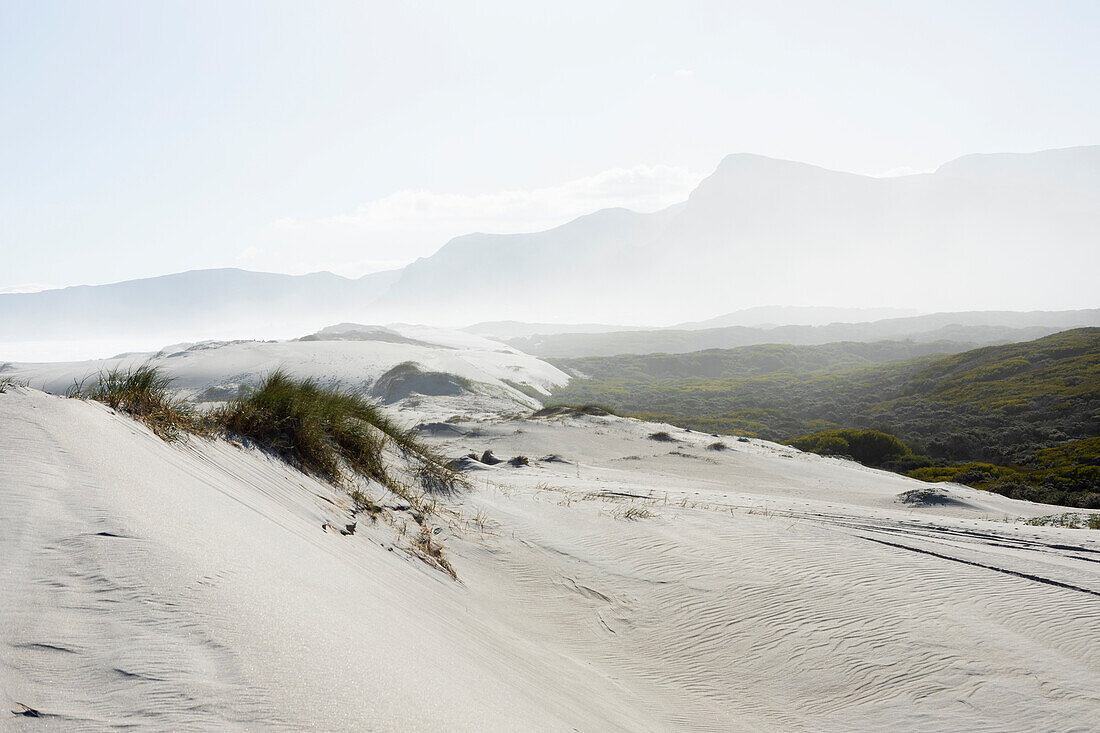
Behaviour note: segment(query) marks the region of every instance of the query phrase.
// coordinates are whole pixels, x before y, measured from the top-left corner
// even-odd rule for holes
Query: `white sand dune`
[[[537,401],[514,385],[521,385],[534,393],[547,394],[551,387],[566,383],[569,377],[552,365],[503,344],[465,332],[419,326],[398,326],[391,330],[417,343],[390,343],[382,341],[321,340],[315,341],[244,341],[183,344],[152,353],[129,354],[102,360],[47,363],[18,363],[9,365],[3,374],[29,381],[32,387],[62,394],[76,382],[94,377],[101,370],[138,365],[148,361],[174,378],[174,386],[188,397],[217,399],[234,394],[241,385],[255,385],[267,372],[282,368],[299,378],[311,377],[325,384],[366,391],[380,376],[401,363],[412,362],[425,372],[439,372],[455,375],[471,382],[478,400],[463,400],[463,404],[476,404],[480,410],[538,406]]]
[[[44,717],[5,719],[13,729],[97,730],[126,726],[164,730],[315,728],[321,730],[1089,730],[1100,715],[1100,532],[1025,525],[1018,520],[1058,511],[961,487],[946,488],[947,503],[912,508],[897,495],[927,484],[762,442],[724,439],[730,451],[707,450],[713,437],[671,429],[675,444],[648,438],[659,426],[611,417],[467,420],[429,437],[451,455],[488,450],[503,458],[526,454],[531,466],[480,466],[471,491],[442,501],[433,522],[458,582],[405,551],[397,522],[371,524],[362,514],[350,537],[321,528],[350,521],[351,503],[340,492],[256,451],[220,441],[163,442],[134,422],[97,405],[19,388],[0,395],[0,555],[0,698],[39,709]]]
[[[345,537],[321,529],[323,522],[344,519],[337,493],[269,458],[222,443],[166,444],[139,426],[96,405],[33,393],[4,393],[0,429],[3,505],[3,658],[0,697],[36,708],[64,730],[132,725],[162,729],[315,727],[322,730],[566,729],[577,722],[590,729],[632,725],[637,719],[629,713],[576,708],[574,698],[614,688],[580,662],[494,627],[495,619],[471,613],[464,585],[361,534]]]

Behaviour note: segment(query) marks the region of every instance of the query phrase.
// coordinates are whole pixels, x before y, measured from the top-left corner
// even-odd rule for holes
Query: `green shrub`
[[[818,438],[815,443],[813,448],[813,452],[824,455],[848,455],[850,451],[850,444],[845,438],[835,435],[825,435]]]
[[[888,470],[900,473],[909,473],[916,470],[929,467],[934,466],[935,462],[927,456],[914,454],[902,456],[883,462],[882,467]]]
[[[911,454],[910,449],[895,436],[875,430],[836,429],[823,431],[795,438],[786,443],[800,450],[823,454],[835,454],[841,452],[866,465],[880,466],[887,462]]]

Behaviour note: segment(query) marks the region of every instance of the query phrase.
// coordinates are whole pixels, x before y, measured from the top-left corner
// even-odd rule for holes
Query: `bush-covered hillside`
[[[659,353],[551,360],[571,373],[602,380],[617,379],[648,381],[669,378],[731,379],[784,373],[805,374],[822,371],[838,371],[892,362],[907,361],[918,357],[970,351],[975,346],[947,341],[920,343],[905,341],[880,341],[872,343],[842,342],[810,346],[779,344],[754,345],[730,349],[711,349],[682,354]]]
[[[1022,469],[1030,486],[1056,483],[1050,475],[1032,474],[1044,450],[1100,436],[1100,328],[1086,328],[1063,332],[1029,342],[976,349],[953,355],[921,355],[924,346],[899,342],[836,344],[815,347],[759,346],[676,355],[662,354],[554,360],[558,366],[578,377],[553,394],[556,403],[599,403],[630,414],[715,433],[748,434],[779,441],[830,429],[845,428],[881,431],[901,438],[916,454],[930,459],[906,465],[911,469],[923,463],[945,465],[975,462]],[[1093,475],[1086,471],[1074,484],[1075,490],[1100,490]]]

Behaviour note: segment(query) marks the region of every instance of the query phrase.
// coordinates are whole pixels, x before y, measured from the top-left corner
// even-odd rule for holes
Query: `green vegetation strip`
[[[551,405],[600,403],[619,413],[716,434],[750,435],[780,442],[797,441],[814,452],[854,457],[866,463],[933,481],[956,481],[1021,499],[1100,509],[1100,328],[1073,329],[1029,342],[977,349],[954,355],[928,355],[927,344],[896,342],[827,344],[823,346],[768,345],[680,354],[658,354],[552,360],[575,379],[552,394]],[[838,431],[873,431],[888,437],[872,439]],[[864,453],[864,441],[878,447]]]

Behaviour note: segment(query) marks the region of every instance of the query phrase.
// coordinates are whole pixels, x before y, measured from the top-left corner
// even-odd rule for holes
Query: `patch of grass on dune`
[[[147,364],[123,369],[102,370],[89,387],[86,380],[74,384],[68,394],[73,397],[98,401],[149,426],[159,436],[169,441],[186,434],[230,434],[249,439],[305,471],[340,484],[358,474],[392,488],[401,485],[388,473],[384,451],[391,447],[406,461],[406,466],[422,489],[430,493],[447,493],[467,484],[463,477],[445,466],[446,461],[410,431],[399,426],[370,400],[351,391],[322,387],[313,379],[295,379],[280,369],[266,376],[258,388],[218,408],[202,414],[189,402],[172,394],[173,379],[157,367]]]
[[[136,367],[118,368],[99,372],[93,385],[87,388],[84,382],[76,383],[69,392],[69,396],[101,402],[115,410],[129,415],[146,425],[162,438],[169,440],[176,439],[182,434],[202,432],[202,424],[192,406],[186,400],[173,396],[171,389],[173,379],[158,368],[147,363]]]
[[[464,478],[445,467],[445,460],[417,438],[411,431],[401,428],[369,400],[351,391],[322,387],[313,379],[296,379],[278,369],[266,377],[255,391],[207,414],[206,421],[212,428],[251,439],[304,470],[338,483],[348,478],[348,472],[370,478],[390,487],[395,485],[385,466],[384,451],[390,445],[399,452],[424,490],[433,493],[449,492],[464,484]]]
[[[616,518],[631,521],[635,521],[643,519],[655,517],[656,514],[644,506],[631,505],[631,506],[615,510],[613,514]]]
[[[27,383],[10,376],[6,377],[0,378],[0,394],[5,393],[9,388],[18,387],[25,387]]]
[[[432,534],[427,527],[422,527],[420,532],[412,540],[411,546],[413,551],[421,560],[451,576],[454,580],[458,580],[455,569],[443,554],[443,547],[433,539]]]

